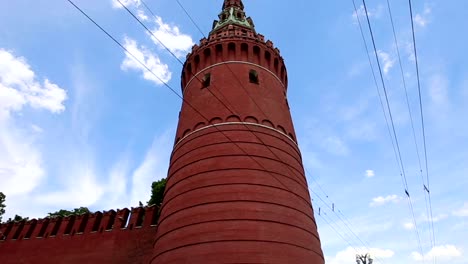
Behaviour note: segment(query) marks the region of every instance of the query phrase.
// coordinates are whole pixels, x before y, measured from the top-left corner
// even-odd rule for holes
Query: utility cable
[[[420,174],[423,185],[424,197],[425,201],[426,213],[429,225],[429,227],[433,230],[433,219],[432,219],[429,211],[429,207],[426,189],[425,180],[423,175],[423,171],[421,161],[414,124],[412,112],[410,105],[407,87],[404,72],[399,46],[394,23],[393,16],[391,9],[390,0],[386,0],[389,13],[390,20],[392,27],[394,41],[399,62],[399,65],[403,84],[405,93],[407,107],[410,118],[411,125],[413,137],[414,142],[417,155]],[[434,233],[433,231],[430,235],[431,248],[435,247],[434,241],[433,237]],[[435,263],[435,257],[434,260]]]
[[[351,245],[351,244],[336,228],[332,225],[332,221],[330,220],[326,220],[328,219],[324,217],[328,215],[324,212],[324,213],[319,215],[330,227],[341,239],[347,243],[349,247],[353,249],[358,256],[360,253],[355,247]]]
[[[425,262],[424,257],[424,253],[422,249],[420,236],[417,225],[411,198],[409,192],[403,163],[400,149],[394,123],[388,98],[388,95],[383,75],[381,66],[380,61],[377,50],[375,40],[370,21],[366,3],[365,0],[362,0],[367,21],[371,37],[375,55],[383,88],[387,106],[394,136],[397,149],[402,169],[402,175],[404,182],[405,191],[409,204],[410,209],[413,217],[413,221],[415,225],[415,229],[417,237],[419,247],[421,254],[423,257],[423,262]]]
[[[151,73],[176,95],[185,103],[189,106],[203,118],[209,122],[209,120],[188,102],[181,96],[171,87],[165,82],[142,62],[139,60],[130,52],[118,41],[109,33],[94,20],[81,9],[71,0],[66,0],[71,4],[79,11],[85,16],[96,26],[103,32],[111,39],[121,48],[130,55],[141,65]],[[214,126],[220,133],[226,137],[228,141],[232,143],[243,152],[246,156],[250,158],[266,171],[267,171],[261,163],[260,163],[250,155],[235,142],[231,139],[221,130],[216,126]],[[270,172],[270,175],[274,178],[287,190],[291,193],[296,194],[292,191]],[[157,241],[153,242],[156,243]]]
[[[175,54],[171,52],[169,48],[146,26],[138,17],[121,2],[121,0],[117,0],[125,9],[141,26],[145,28],[148,33],[154,38],[183,66],[184,64]],[[245,124],[243,124],[246,129],[250,132],[279,160],[282,160],[269,148],[262,139],[258,137],[258,135]],[[207,89],[209,93],[223,105],[231,114],[235,114],[235,112],[222,100],[209,89]],[[292,172],[294,176],[298,176],[297,175],[289,166],[285,165],[287,169],[288,169]],[[201,83],[203,82],[202,81],[197,75],[193,76]],[[299,175],[299,177],[304,177],[304,175]],[[282,182],[280,183],[285,187],[286,187]],[[209,122],[208,118],[206,122]],[[309,201],[310,206],[313,207],[312,206]],[[288,190],[292,192],[292,191],[287,188]],[[220,94],[222,95],[221,91]],[[271,175],[274,177],[276,176]]]
[[[72,2],[69,0],[67,0],[81,12],[97,26],[107,35],[122,48],[126,50],[124,46],[122,45],[106,31],[80,9]],[[188,103],[169,86],[165,82],[161,82],[164,83],[169,88],[180,98],[186,103]],[[198,111],[192,106],[189,103],[188,105],[192,108],[206,120],[208,121],[209,120],[205,117]],[[165,43],[161,43],[175,58],[176,56],[163,44]],[[288,189],[282,182],[277,179],[286,189]],[[160,81],[162,81],[157,75],[153,73]],[[152,72],[148,67],[144,67],[149,71]],[[144,65],[145,64],[140,61],[138,62],[144,66]],[[225,135],[227,139],[231,141],[232,143],[236,143],[234,142],[233,142]],[[247,154],[249,153],[245,153],[246,155],[250,157],[251,156]],[[138,61],[134,56],[132,57]],[[229,110],[230,110],[227,106],[225,107]],[[132,54],[127,51],[126,52],[130,54]],[[149,29],[145,27],[148,31]],[[263,167],[260,163],[259,165]],[[240,146],[238,146],[241,150]],[[269,146],[264,145],[267,147]],[[256,161],[255,158],[254,161]]]
[[[131,16],[138,21],[138,23],[144,27],[148,32],[151,35],[169,51],[166,45],[159,40],[148,28],[144,23],[135,16],[132,11],[131,11],[125,6],[121,3],[122,5]],[[267,117],[269,116],[260,108],[256,102],[250,95],[247,90],[239,79],[230,67],[226,63],[226,66],[236,79],[239,83],[246,93],[261,112]],[[279,159],[279,158],[256,134],[251,131],[254,136],[256,136],[259,141],[263,143],[263,144],[275,157]],[[224,105],[227,110],[234,114],[234,112],[221,100],[214,94],[210,91],[214,97]],[[190,19],[200,31],[206,39],[206,35],[200,30],[200,28],[193,19]],[[177,4],[183,8],[185,13],[191,18],[186,9],[179,3]],[[179,62],[183,65],[183,63],[171,53]],[[196,79],[198,79],[201,83],[201,80],[195,75]],[[291,171],[291,168],[287,167],[294,175],[295,173]],[[146,5],[144,6],[150,10],[148,6]],[[246,126],[246,127],[250,132],[250,128]],[[324,192],[323,188],[320,186],[321,190]],[[154,15],[154,14],[151,10],[150,13]],[[353,232],[354,236],[356,234]],[[359,240],[361,238],[357,237]],[[363,243],[364,247],[366,245]],[[327,197],[328,199],[328,194]]]
[[[203,36],[206,38],[205,34],[204,33],[198,25],[194,20],[192,17],[185,8],[180,2],[181,1],[177,0],[176,1],[178,4],[180,6],[187,16],[195,26],[201,34]]]
[[[198,110],[180,95],[166,82],[164,81],[147,66],[129,51],[117,40],[94,20],[85,12],[80,8],[71,0],[66,0],[71,4],[87,18],[104,33],[111,39],[121,48],[150,73],[154,76],[169,89],[178,97],[191,108],[206,121],[210,120],[206,117]],[[216,129],[229,140],[228,141],[232,143],[240,149],[245,155],[249,157],[266,170],[261,164],[243,149],[235,142],[231,139],[221,130],[216,126],[213,127]],[[272,175],[284,188],[292,193],[294,193],[278,179]]]
[[[355,12],[359,27],[361,35],[363,41],[371,71],[376,89],[378,96],[380,104],[385,121],[385,122],[391,143],[398,169],[399,169],[400,175],[402,175],[402,171],[400,161],[399,163],[398,155],[394,141],[389,122],[386,112],[379,86],[370,55],[371,54],[368,46],[367,43],[362,25],[359,15],[355,0],[352,0]]]
[[[264,116],[268,117],[268,116],[256,102],[250,95],[247,90],[239,79],[233,71],[229,66],[230,65],[224,64],[233,75],[235,77],[239,84],[257,107],[263,114]],[[198,28],[201,34],[206,38],[208,37],[201,31],[199,26],[197,24],[191,17],[187,11],[181,4],[179,1],[177,1],[179,5],[184,11],[190,19],[194,25]],[[325,194],[328,199],[329,197],[320,184],[316,181],[314,177],[311,177],[316,183],[322,191]],[[361,242],[365,246],[367,245],[351,230],[349,226],[347,226],[350,230]],[[337,215],[344,224],[347,225],[342,218],[338,215]],[[333,211],[329,204],[322,200],[325,204],[327,204],[329,208]],[[322,199],[318,194],[314,192],[320,199]],[[306,172],[310,175],[310,174],[307,170],[307,168],[305,168]]]
[[[138,60],[135,56],[131,56],[138,62],[163,83],[165,83],[165,86],[169,88],[185,103],[186,103],[204,119],[209,122],[209,120],[188,102],[182,97],[175,92],[168,84],[163,81],[142,62]],[[90,20],[95,25],[102,31],[117,44],[121,48],[125,51],[125,47],[113,37],[103,28],[88,15],[75,4],[70,0],[66,0],[69,2],[78,10]],[[243,152],[244,155],[250,158],[262,168],[267,171],[261,163],[260,163],[254,158],[249,154],[221,130],[216,126],[213,127],[226,137],[228,141],[232,143]],[[295,195],[303,199],[307,202],[306,200],[292,191],[286,186],[276,177],[270,172],[268,173],[283,186],[286,190]],[[311,206],[309,201],[309,205]]]
[[[425,127],[423,107],[421,89],[420,75],[418,58],[417,54],[416,41],[414,23],[413,13],[412,2],[411,0],[408,1],[409,5],[410,15],[411,20],[412,34],[413,46],[415,59],[415,63],[417,76],[418,89],[419,101],[421,120],[421,124],[423,139],[423,145],[425,162],[426,172],[426,176],[427,188],[425,188],[426,193],[427,192],[429,200],[430,210],[431,224],[433,240],[434,246],[436,243],[436,239],[435,237],[433,216],[430,186],[427,152],[426,138]]]

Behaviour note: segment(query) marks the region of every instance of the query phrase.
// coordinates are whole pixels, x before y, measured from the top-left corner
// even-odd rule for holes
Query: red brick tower
[[[154,247],[152,263],[260,263],[323,264],[324,261],[300,153],[297,143],[286,97],[287,85],[287,73],[279,50],[255,31],[252,19],[246,17],[242,0],[225,0],[218,20],[214,23],[208,39],[202,39],[199,47],[195,46],[188,56],[182,72],[182,90],[185,101],[181,109],[175,144],[171,158],[167,185]]]

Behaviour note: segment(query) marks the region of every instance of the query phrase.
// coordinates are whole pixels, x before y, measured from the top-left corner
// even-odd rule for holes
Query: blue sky
[[[149,200],[151,181],[165,177],[181,101],[156,79],[146,72],[65,0],[43,1],[9,1],[0,10],[0,169],[0,190],[7,195],[7,218],[16,215],[41,217],[54,210],[87,206],[94,210],[128,207]],[[370,248],[378,263],[423,263],[401,179],[351,0],[345,1],[295,1],[293,5],[284,1],[245,0],[247,14],[253,17],[257,30],[275,43],[285,60],[289,76],[289,101],[314,203],[319,230],[328,264],[354,263],[355,250],[361,251],[363,246],[329,207],[333,205],[345,216],[347,224]],[[440,263],[466,263],[468,226],[468,127],[466,116],[468,109],[468,54],[464,52],[468,39],[463,33],[467,20],[468,1],[414,0],[415,25],[421,76],[421,84],[426,126],[428,160],[436,241],[436,247],[432,248],[418,162],[386,0],[369,0],[367,4],[383,69],[421,241],[422,253],[428,263],[434,255]],[[76,0],[77,4],[142,60],[176,91],[180,91],[180,64],[145,32],[129,15],[112,0],[98,1]],[[157,17],[153,17],[137,0],[124,0],[127,4],[182,61],[189,50],[202,36],[174,0],[146,0]],[[396,29],[420,153],[422,149],[422,140],[408,5],[407,0],[391,0]],[[180,1],[207,35],[223,1]],[[360,19],[364,19],[360,0],[356,0]],[[368,30],[364,27],[368,45],[371,46]]]

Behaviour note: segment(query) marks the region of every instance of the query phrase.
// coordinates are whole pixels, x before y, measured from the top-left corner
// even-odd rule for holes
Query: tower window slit
[[[216,61],[219,62],[222,60],[223,48],[222,44],[217,44],[215,50]]]
[[[250,70],[249,75],[249,77],[250,83],[259,84],[258,74],[257,71],[253,70]]]
[[[260,48],[258,46],[254,46],[253,48],[254,60],[253,62],[255,63],[259,63],[260,61]]]
[[[241,59],[247,61],[248,59],[248,44],[244,43],[242,43],[241,46]]]
[[[210,86],[211,80],[211,75],[212,74],[208,73],[207,74],[206,73],[202,79],[202,88],[206,88]]]

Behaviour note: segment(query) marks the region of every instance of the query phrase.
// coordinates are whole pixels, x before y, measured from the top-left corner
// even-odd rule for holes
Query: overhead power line
[[[424,155],[426,171],[426,181],[427,185],[424,189],[428,194],[430,210],[431,224],[433,240],[434,246],[436,243],[435,233],[434,230],[432,204],[429,173],[428,164],[427,148],[424,116],[421,88],[420,76],[419,63],[417,51],[414,22],[413,13],[412,1],[408,0],[411,21],[413,48],[415,60],[415,64],[417,76],[418,90],[419,101],[421,120],[421,125],[423,137],[423,143]]]
[[[386,111],[382,98],[382,94],[381,94],[374,68],[371,58],[371,53],[367,44],[367,42],[359,15],[355,0],[352,0],[353,5],[361,35],[370,67],[374,82],[377,93],[382,111],[384,117],[387,130],[392,146],[395,158],[396,163],[400,173],[402,176],[402,171],[400,162],[399,162],[397,150],[394,141]]]
[[[142,62],[135,57],[132,53],[125,49],[125,47],[95,21],[75,4],[70,0],[66,0],[69,2],[78,10],[84,15],[95,25],[102,31],[110,38],[121,48],[125,51],[137,61],[141,65],[152,74],[159,80],[168,88],[175,94],[185,103],[201,116],[205,120],[208,122],[210,121],[198,110],[181,96],[171,87],[165,82]],[[245,156],[250,158],[256,163],[265,171],[266,171],[288,191],[302,199],[302,197],[296,194],[292,191],[281,181],[269,171],[251,155],[250,155],[242,148],[235,142],[230,138],[221,130],[216,126],[213,127],[220,132],[229,142],[234,144],[237,148],[241,150]],[[305,201],[308,202],[310,205],[310,201]]]
[[[228,64],[224,64],[227,68],[232,74],[238,82],[240,86],[245,92],[247,95],[261,112],[264,116],[268,117],[268,116],[252,97],[241,81],[240,81],[238,77],[230,67]],[[336,213],[335,208],[331,207],[329,203],[327,203],[316,193],[312,190],[308,189],[311,191],[325,204],[330,208],[333,213],[335,213],[339,219],[343,222],[355,237],[362,243],[364,247],[367,247],[366,243],[363,242],[360,237],[355,234],[350,227],[343,219],[340,215],[336,214]],[[207,37],[203,32],[198,25],[190,15],[188,11],[185,8],[180,2],[181,1],[177,0],[178,5],[182,8],[185,13],[194,25],[199,31],[202,35],[203,37],[207,38]],[[328,199],[332,202],[333,207],[334,207],[334,203],[329,199],[329,196],[324,190],[320,184],[318,183],[314,177],[311,177],[320,189],[325,195],[327,199]],[[304,166],[306,172],[310,177],[310,174],[306,167]],[[276,156],[276,154],[272,152],[272,154]],[[343,213],[342,216],[344,217]]]
[[[154,38],[182,65],[183,67],[184,63],[172,52],[171,52],[169,48],[154,34],[140,19],[130,10],[119,0],[117,0],[132,17]],[[261,142],[261,144],[267,148],[274,157],[281,161],[281,158],[277,156],[277,154],[271,150],[271,148],[256,134],[250,128],[250,127],[245,124],[243,124],[245,128]],[[221,99],[208,88],[208,92],[224,106],[231,114],[235,114],[231,107],[228,106],[229,102],[225,102]],[[285,166],[293,175],[298,176],[289,166],[285,165]],[[201,83],[204,82],[196,75],[193,76]],[[231,70],[235,77],[238,77]],[[281,183],[285,188],[286,186],[282,182]],[[219,93],[224,97],[221,91]],[[241,86],[245,89],[241,82]],[[303,175],[299,175],[300,178]],[[271,176],[275,177],[274,175]]]
[[[425,201],[426,213],[430,229],[432,229],[432,232],[430,232],[430,236],[431,248],[435,247],[434,241],[433,220],[430,214],[430,207],[431,207],[428,203],[428,197],[427,199],[428,194],[426,191],[426,185],[425,180],[423,175],[423,171],[421,161],[414,124],[412,112],[410,105],[407,87],[404,72],[400,51],[395,28],[390,2],[391,1],[387,0],[387,6],[388,10],[393,33],[394,42],[398,58],[400,71],[405,93],[407,107],[410,118],[411,125],[413,137],[414,142],[418,160],[419,170],[423,186],[424,197]],[[435,264],[435,255],[433,260]]]
[[[412,215],[414,226],[415,224],[415,230],[418,244],[421,255],[424,256],[424,253],[422,249],[421,241],[419,233],[416,219],[413,206],[412,200],[410,195],[403,161],[400,149],[397,135],[394,123],[388,96],[387,90],[384,79],[381,65],[378,53],[374,36],[372,28],[369,17],[368,9],[367,8],[366,1],[362,0],[366,18],[374,50],[375,58],[377,62],[380,77],[385,97],[387,108],[389,115],[396,146],[401,167],[402,171],[401,178],[402,176],[403,183],[405,190],[404,190],[407,198],[409,207]]]
[[[409,113],[412,130],[413,137],[417,155],[420,171],[422,172],[421,160],[420,157],[419,152],[419,148],[417,142],[412,113],[410,105],[408,93],[407,89],[406,80],[404,73],[401,56],[394,23],[393,16],[389,0],[387,0],[387,6],[392,27],[393,35],[394,42],[398,58],[402,81],[405,93],[406,100],[408,112]]]
[[[129,51],[117,40],[106,30],[102,27],[84,11],[77,6],[72,0],[66,0],[71,4],[96,26],[104,33],[121,48],[150,73],[156,77],[166,87],[186,104],[191,108],[205,120],[209,122],[209,119],[203,115],[203,114],[180,95],[166,82],[164,81],[147,66]],[[231,143],[232,143],[239,149],[248,157],[250,158],[265,170],[269,172],[266,168],[250,155],[242,148],[235,142],[230,138],[221,130],[216,126],[213,127],[224,136]],[[285,189],[294,194],[289,188],[271,173],[269,173],[272,177],[276,179]]]
[[[165,82],[142,62],[140,61],[132,54],[118,41],[109,33],[90,17],[82,10],[70,0],[66,0],[69,2],[84,15],[95,25],[102,31],[110,38],[121,48],[127,53],[131,56],[141,65],[148,71],[152,74],[162,83],[181,99],[185,103],[201,116],[201,117],[207,121],[209,121],[202,113],[195,108],[180,95],[171,87]],[[228,141],[232,143],[237,146],[240,150],[244,152],[244,154],[252,159],[260,166],[264,168],[262,164],[258,163],[252,156],[247,153],[237,144],[221,131],[220,131],[228,140]],[[273,175],[269,173],[287,190],[293,192]],[[176,57],[162,42],[161,44],[175,57]],[[232,112],[227,106],[225,107]],[[264,146],[268,148],[267,144]],[[288,166],[287,169],[291,170]],[[148,30],[150,29],[144,27]],[[219,130],[216,126],[215,128]],[[253,131],[251,131],[254,135]],[[219,98],[216,99],[220,100]]]

